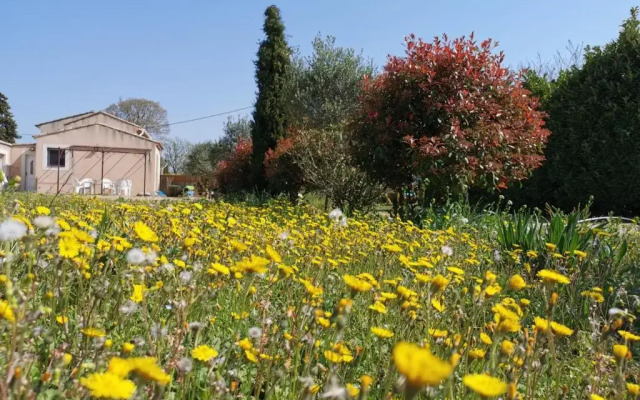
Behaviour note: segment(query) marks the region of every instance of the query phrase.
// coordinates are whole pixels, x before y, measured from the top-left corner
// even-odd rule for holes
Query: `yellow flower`
[[[249,350],[253,348],[253,345],[249,338],[245,338],[237,342],[237,345],[244,350]]]
[[[134,230],[140,239],[146,242],[157,242],[159,239],[155,232],[150,228],[142,221],[137,221],[134,226]]]
[[[506,357],[510,356],[514,352],[515,348],[515,344],[512,342],[507,340],[503,340],[501,344],[501,348],[500,350],[502,355]]]
[[[555,271],[545,269],[538,271],[537,276],[545,283],[550,283],[569,284],[570,280],[563,275]]]
[[[521,327],[521,325],[518,321],[510,319],[504,319],[499,322],[497,327],[497,331],[501,332],[510,333],[514,333],[520,331]]]
[[[43,206],[40,206],[36,207],[36,212],[40,215],[50,215],[51,212],[49,208]]]
[[[361,387],[362,385],[362,390],[365,391],[370,387],[373,382],[373,378],[371,376],[367,375],[363,375],[360,377]]]
[[[80,382],[82,386],[90,390],[92,396],[97,398],[120,399],[128,399],[132,397],[136,389],[135,384],[131,381],[120,377],[114,374],[108,372],[106,373],[95,373],[80,379]]]
[[[640,341],[640,336],[633,334],[627,331],[621,330],[618,331],[618,332],[625,340],[632,341]]]
[[[67,258],[73,258],[78,256],[80,252],[82,246],[80,242],[73,236],[65,236],[60,239],[58,244],[59,252],[60,256]]]
[[[629,356],[630,353],[628,347],[624,345],[617,344],[613,346],[613,352],[616,358],[620,360],[625,358]]]
[[[605,398],[596,394],[590,394],[590,400],[606,400]]]
[[[463,377],[463,384],[476,393],[485,398],[495,397],[505,393],[507,390],[507,384],[501,381],[500,379],[483,374],[471,374]]]
[[[282,262],[282,258],[281,257],[274,248],[269,245],[267,245],[266,250],[267,255],[270,260],[276,263],[280,263]]]
[[[123,353],[128,354],[130,354],[135,348],[135,344],[129,342],[125,342],[123,345],[122,349]]]
[[[392,331],[379,327],[371,327],[371,332],[378,337],[383,338],[390,338],[394,336],[394,334]]]
[[[391,253],[397,253],[402,252],[402,249],[399,245],[395,244],[386,244],[381,246],[382,249],[386,250]]]
[[[12,309],[9,304],[6,300],[0,300],[0,317],[7,320],[11,322],[15,322],[15,316]]]
[[[552,252],[556,250],[557,246],[555,244],[551,243],[545,243],[545,247],[550,251]]]
[[[490,336],[483,332],[483,333],[480,334],[480,339],[483,344],[487,345],[491,345],[493,342]]]
[[[526,283],[522,277],[523,276],[521,276],[517,274],[512,276],[509,280],[508,284],[510,289],[515,290],[520,290],[526,287]]]
[[[373,286],[371,283],[365,280],[356,277],[348,274],[343,276],[344,282],[353,290],[357,292],[366,292],[371,290]]]
[[[143,285],[139,284],[134,284],[133,287],[133,292],[130,298],[133,302],[139,303],[143,301],[144,297],[144,292],[147,288]]]
[[[443,304],[438,300],[434,298],[431,300],[431,304],[437,311],[441,312],[444,311],[445,308]]]
[[[631,395],[636,396],[640,395],[640,385],[631,383],[626,383],[627,390]]]
[[[433,355],[429,350],[408,342],[400,342],[394,346],[392,354],[393,360],[396,367],[401,374],[405,376],[409,385],[416,388],[420,388],[424,386],[437,386],[453,373],[453,366]]]
[[[575,255],[579,258],[582,259],[586,257],[587,257],[587,253],[583,251],[578,250],[574,250],[573,253]]]
[[[382,314],[386,314],[387,313],[387,309],[385,305],[381,302],[380,301],[376,301],[374,304],[369,306],[368,308]]]
[[[191,351],[191,355],[194,359],[205,362],[209,361],[213,358],[217,357],[218,353],[216,350],[206,345],[201,345],[196,347]]]
[[[69,319],[68,318],[68,317],[61,315],[57,316],[56,317],[56,322],[61,325],[67,324]]]
[[[219,273],[223,275],[230,275],[230,269],[223,265],[219,263],[211,263],[211,268],[207,270],[208,273],[214,275]]]
[[[360,389],[354,385],[349,383],[346,384],[346,389],[349,395],[349,397],[354,398],[355,398],[359,395],[360,391]]]
[[[431,281],[431,285],[436,289],[434,290],[440,291],[445,289],[449,282],[450,281],[441,275],[439,273],[438,275],[434,277]]]
[[[432,328],[428,330],[428,332],[432,337],[437,338],[443,338],[448,336],[448,332],[447,330],[443,330]]]
[[[104,337],[107,333],[103,330],[96,328],[89,327],[89,328],[82,329],[81,332],[85,335],[89,337],[95,338],[96,337]]]
[[[481,359],[485,357],[486,353],[486,351],[482,349],[476,348],[475,349],[471,349],[468,354],[469,358],[474,359]]]
[[[268,271],[267,265],[268,266],[270,262],[268,259],[261,257],[252,255],[250,258],[244,258],[240,261],[233,265],[230,270],[234,272],[263,274]]]
[[[535,317],[534,320],[534,326],[535,330],[543,332],[548,332],[549,330],[550,324],[549,326],[549,321],[543,318],[539,317]]]
[[[568,327],[566,326],[553,321],[551,321],[550,324],[551,328],[556,335],[561,336],[570,336],[572,335],[574,331]]]

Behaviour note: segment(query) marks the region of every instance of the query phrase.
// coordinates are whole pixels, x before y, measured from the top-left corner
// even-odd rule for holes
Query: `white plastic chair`
[[[133,184],[132,180],[125,179],[121,179],[116,182],[115,188],[116,186],[116,194],[118,195],[131,196],[132,188]]]
[[[85,178],[79,181],[76,177],[72,177],[73,181],[74,188],[74,192],[77,194],[88,194],[86,193],[92,194],[93,192],[93,187],[94,183],[93,179],[89,178]]]
[[[116,190],[116,187],[112,181],[108,179],[104,178],[103,178],[101,183],[102,189],[101,193],[105,193],[103,192],[108,191],[107,193],[110,194],[114,194]]]

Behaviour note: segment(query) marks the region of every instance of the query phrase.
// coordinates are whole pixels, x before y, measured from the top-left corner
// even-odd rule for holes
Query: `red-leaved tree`
[[[265,156],[264,166],[268,189],[274,194],[286,194],[292,202],[295,200],[303,185],[303,174],[295,159],[296,147],[302,144],[289,137],[280,139],[277,143],[275,150],[269,149]]]
[[[461,193],[472,186],[488,188],[505,187],[510,182],[525,178],[543,162],[543,149],[549,133],[544,127],[543,113],[538,110],[538,100],[522,87],[519,75],[502,66],[503,54],[493,52],[497,44],[489,39],[477,44],[472,36],[449,40],[446,35],[428,44],[412,36],[406,38],[406,55],[402,57],[390,57],[382,73],[375,78],[366,80],[361,101],[361,111],[353,127],[355,143],[354,150],[362,166],[371,174],[395,189],[411,182],[414,177],[424,178],[428,182],[429,194],[435,197],[449,193]]]
[[[214,173],[214,179],[218,190],[223,193],[235,193],[251,189],[251,166],[252,144],[251,140],[240,139],[236,145],[232,153],[224,160],[219,162],[216,167]]]

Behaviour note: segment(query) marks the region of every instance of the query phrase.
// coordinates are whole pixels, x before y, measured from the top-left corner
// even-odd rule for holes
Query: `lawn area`
[[[578,215],[557,215],[545,222],[524,213],[510,214],[499,211],[465,214],[449,207],[447,214],[426,216],[424,229],[374,213],[347,218],[335,210],[330,214],[308,205],[295,206],[276,202],[264,207],[204,201],[107,201],[95,198],[4,194],[1,201],[0,340],[0,398],[169,398],[208,399],[255,398],[273,399],[352,398],[561,398],[565,399],[634,398],[640,391],[637,357],[638,263],[638,231],[615,221],[605,225],[578,224]]]

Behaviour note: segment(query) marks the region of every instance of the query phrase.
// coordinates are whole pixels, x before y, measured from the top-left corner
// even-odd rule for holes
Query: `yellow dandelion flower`
[[[472,359],[482,359],[485,357],[486,353],[486,351],[482,349],[477,348],[469,350],[468,355],[469,358]]]
[[[207,362],[213,358],[217,357],[218,353],[216,350],[206,345],[201,345],[194,348],[191,352],[191,356],[195,359],[203,362]]]
[[[360,292],[366,292],[371,290],[373,286],[371,283],[365,280],[356,277],[348,274],[343,276],[344,281],[353,291]]]
[[[545,269],[538,271],[537,276],[545,283],[550,283],[569,284],[570,280],[565,276],[555,271]]]
[[[523,289],[527,286],[526,283],[521,275],[516,274],[516,275],[511,276],[508,282],[509,288],[513,290],[519,290]]]
[[[133,287],[133,292],[130,298],[133,302],[139,303],[143,301],[144,297],[144,292],[146,291],[146,287],[144,285],[138,284],[134,284]]]
[[[490,336],[483,332],[483,333],[480,334],[480,339],[483,344],[487,345],[491,345],[493,342]]]
[[[640,336],[633,334],[630,332],[622,330],[619,330],[618,332],[625,340],[632,341],[640,341]]]
[[[134,230],[138,237],[142,240],[146,242],[157,242],[159,239],[156,233],[142,221],[137,221],[134,225]]]
[[[80,384],[84,387],[90,390],[91,396],[98,398],[117,399],[128,399],[132,397],[136,388],[135,384],[131,381],[120,377],[114,374],[106,372],[108,373],[95,373],[80,379]]]
[[[275,249],[269,245],[267,245],[266,250],[267,255],[270,260],[276,263],[280,263],[282,262],[282,258],[281,257]]]
[[[369,306],[368,308],[372,310],[382,314],[386,314],[387,313],[387,309],[385,305],[381,302],[380,301],[376,301],[374,304]]]
[[[378,337],[383,338],[390,338],[394,336],[393,332],[384,328],[374,326],[370,328],[371,332]]]
[[[561,336],[570,336],[572,335],[574,331],[568,327],[559,323],[552,321],[550,323],[551,328],[556,335]]]
[[[404,375],[409,385],[415,388],[420,388],[426,386],[437,386],[453,373],[453,366],[449,363],[438,358],[432,354],[429,350],[408,342],[400,342],[393,348],[392,357],[395,365],[399,372]]]
[[[620,360],[626,358],[630,355],[630,351],[626,345],[624,345],[617,344],[613,346],[613,352],[616,358]]]
[[[631,383],[626,383],[626,386],[627,390],[631,395],[636,396],[640,395],[640,385]]]
[[[483,374],[471,374],[463,377],[463,384],[471,390],[484,398],[495,397],[505,393],[507,390],[507,384],[501,381],[500,379]]]
[[[85,335],[89,337],[95,338],[98,337],[102,337],[106,336],[106,332],[104,330],[96,328],[90,327],[83,329],[80,331]]]

